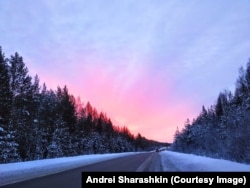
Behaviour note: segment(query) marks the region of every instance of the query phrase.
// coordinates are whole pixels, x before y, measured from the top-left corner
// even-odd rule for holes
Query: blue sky
[[[163,141],[172,141],[175,130],[182,127],[187,118],[193,119],[200,112],[202,105],[208,107],[214,103],[220,91],[226,89],[233,90],[240,66],[244,67],[250,57],[250,40],[249,36],[250,26],[250,1],[246,0],[205,0],[201,1],[195,0],[126,0],[122,1],[114,0],[66,0],[62,1],[56,0],[33,1],[29,0],[0,0],[0,44],[7,57],[17,51],[22,55],[31,75],[39,74],[41,83],[45,82],[49,88],[55,89],[59,86],[67,85],[71,93],[80,97],[84,103],[88,101],[100,111],[105,111],[116,125],[127,126],[135,135],[139,132],[146,137]]]

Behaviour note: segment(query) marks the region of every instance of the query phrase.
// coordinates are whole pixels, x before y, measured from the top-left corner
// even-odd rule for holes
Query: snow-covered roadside
[[[32,161],[4,164],[0,164],[0,186],[11,182],[12,183],[29,179],[59,172],[79,167],[85,165],[91,164],[97,162],[104,161],[110,159],[124,156],[128,155],[137,154],[134,152],[127,152],[129,153],[107,154],[103,154],[87,155],[72,157],[65,157],[54,159],[48,159]]]
[[[204,171],[209,172],[250,172],[250,165],[235,162],[221,159],[217,159],[201,156],[194,155],[168,151],[162,151],[161,153],[160,151],[161,157],[163,170],[166,171],[184,171],[189,172],[193,171],[200,172]],[[171,164],[170,169],[169,167],[169,163]]]
[[[128,153],[105,154],[101,154],[87,155],[72,157],[67,157],[52,159],[47,159],[34,161],[24,162],[5,164],[0,164],[0,186],[11,182],[15,182],[42,176],[59,172],[79,167],[85,165],[123,156],[136,154],[139,152],[126,152]],[[176,152],[166,151],[159,152],[161,158],[162,170],[166,172],[169,171],[182,171],[189,172],[194,171],[198,172],[204,171],[209,172],[250,172],[250,165],[238,163],[221,159],[217,159],[189,154],[185,154]]]

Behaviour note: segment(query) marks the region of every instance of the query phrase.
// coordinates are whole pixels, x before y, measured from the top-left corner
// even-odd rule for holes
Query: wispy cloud
[[[106,112],[118,123],[125,124],[136,132],[141,132],[152,138],[170,141],[177,126],[181,127],[188,116],[192,118],[197,115],[203,104],[208,105],[214,102],[218,92],[226,88],[232,88],[238,73],[238,68],[249,59],[250,41],[249,36],[250,4],[248,0],[237,1],[229,0],[225,1],[193,0],[186,2],[182,0],[140,0],[116,1],[110,0],[104,1],[78,0],[52,1],[48,0],[35,2],[30,0],[0,1],[0,16],[0,43],[7,55],[18,51],[24,58],[30,71],[38,74],[42,81],[46,82],[48,86],[54,88],[59,85],[67,84],[73,93],[93,103],[98,109]],[[162,135],[158,137],[159,129]]]

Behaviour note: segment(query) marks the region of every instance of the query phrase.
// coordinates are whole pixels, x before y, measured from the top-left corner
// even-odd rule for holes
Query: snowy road
[[[40,179],[39,184],[43,185],[46,183],[43,178],[44,176],[51,175],[50,178],[58,178],[58,181],[62,179],[67,179],[69,173],[74,173],[79,175],[71,179],[72,182],[79,180],[82,169],[78,167],[80,167],[88,165],[122,157],[127,156],[131,156],[146,153],[144,157],[140,159],[141,161],[135,164],[131,163],[126,165],[132,167],[135,172],[143,171],[182,172],[190,172],[194,171],[207,172],[250,172],[250,165],[235,162],[222,159],[216,159],[207,157],[168,151],[163,151],[158,153],[154,152],[135,152],[121,153],[101,154],[87,155],[72,157],[65,157],[53,159],[48,159],[15,163],[5,164],[0,164],[0,186],[6,185],[6,184],[18,182],[36,178]],[[61,173],[60,176],[51,174]],[[72,172],[71,168],[72,169],[79,169],[75,171]],[[124,165],[124,161],[119,161]],[[10,185],[5,187],[11,187]]]
[[[159,153],[149,152],[140,153],[139,154],[126,156],[95,163],[93,164],[86,165],[82,167],[58,173],[29,180],[7,185],[1,187],[4,188],[46,188],[55,188],[53,187],[67,188],[72,187],[77,188],[81,188],[81,176],[82,172],[88,172],[92,171],[97,172],[133,172],[153,171],[157,170],[160,164],[160,157]]]

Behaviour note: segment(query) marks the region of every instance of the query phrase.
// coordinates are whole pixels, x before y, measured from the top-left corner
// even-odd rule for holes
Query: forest
[[[72,156],[91,154],[113,153],[122,152],[143,151],[153,149],[160,146],[165,146],[170,144],[147,139],[139,133],[135,137],[126,126],[122,126],[114,125],[105,112],[99,112],[94,108],[88,100],[85,104],[78,96],[77,98],[70,93],[66,85],[62,87],[58,86],[56,90],[48,89],[46,83],[40,84],[38,74],[33,77],[29,75],[29,71],[21,55],[16,52],[7,59],[0,46],[0,163],[5,163],[25,161]]]
[[[220,92],[214,104],[208,107],[202,106],[201,111],[197,117],[193,120],[187,119],[182,130],[177,129],[174,137],[174,141],[169,150],[200,155],[230,160],[238,162],[250,164],[250,60],[246,63],[246,67],[241,66],[235,83],[235,87],[234,91],[226,90]],[[224,79],[222,75],[220,79]]]
[[[100,153],[114,153],[121,152],[142,151],[154,149],[160,146],[170,146],[168,150],[230,160],[238,162],[250,164],[250,61],[246,62],[246,67],[240,67],[238,78],[236,79],[234,91],[225,90],[219,93],[215,103],[208,107],[202,106],[201,111],[193,120],[187,119],[182,130],[177,129],[174,135],[174,139],[173,143],[163,143],[148,139],[140,134],[133,135],[127,127],[114,125],[105,112],[98,112],[96,108],[92,106],[89,101],[83,102],[70,93],[66,85],[62,87],[58,86],[56,90],[48,89],[46,83],[40,84],[38,75],[31,77],[22,56],[16,52],[7,59],[4,54],[0,46],[0,163],[16,162],[61,157]]]

